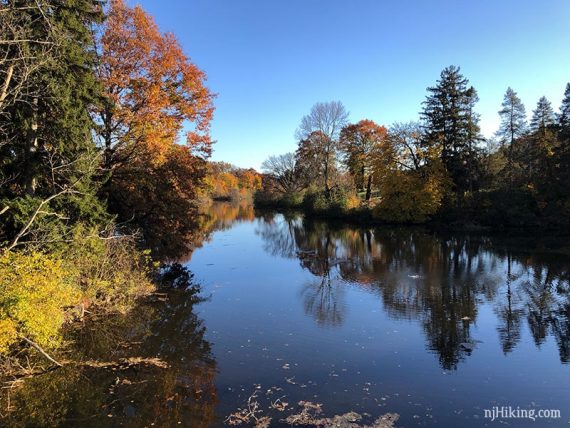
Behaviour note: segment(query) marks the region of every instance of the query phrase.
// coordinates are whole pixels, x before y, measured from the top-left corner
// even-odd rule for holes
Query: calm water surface
[[[289,216],[270,214],[236,222],[226,229],[215,232],[208,243],[194,253],[188,264],[212,299],[198,308],[207,328],[206,337],[212,344],[219,372],[216,379],[221,414],[227,414],[251,392],[257,383],[265,389],[276,385],[292,404],[303,399],[324,403],[325,412],[336,414],[351,410],[377,415],[390,411],[399,413],[401,426],[484,426],[483,409],[498,406],[562,410],[562,420],[529,422],[530,426],[567,426],[570,420],[570,308],[569,257],[544,247],[559,245],[527,239],[506,239],[452,235],[444,236],[416,229],[364,229]],[[510,420],[512,426],[524,425],[521,420]]]
[[[421,229],[399,228],[364,228],[304,219],[300,216],[265,213],[255,215],[251,208],[216,204],[202,244],[183,260],[207,299],[201,303],[190,293],[178,293],[165,304],[143,305],[134,319],[119,320],[101,337],[99,326],[88,358],[106,359],[123,355],[114,345],[113,337],[130,335],[138,346],[128,352],[138,355],[161,358],[171,363],[168,369],[152,368],[59,372],[28,383],[13,399],[25,406],[13,423],[54,423],[66,425],[164,426],[223,426],[224,417],[242,407],[255,390],[263,412],[273,417],[275,427],[285,414],[267,408],[279,397],[295,410],[300,400],[322,403],[325,416],[357,411],[368,421],[388,412],[400,413],[399,426],[548,426],[568,426],[570,419],[570,263],[566,242],[557,240],[440,234]],[[483,410],[495,406],[561,410],[561,420],[485,420]],[[48,394],[59,393],[54,403],[33,405],[33,399]],[[20,416],[36,411],[36,420]]]

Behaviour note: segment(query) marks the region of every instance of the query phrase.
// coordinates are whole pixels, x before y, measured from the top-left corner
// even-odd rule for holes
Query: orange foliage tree
[[[214,199],[227,200],[248,199],[257,190],[261,188],[262,184],[262,179],[260,174],[253,169],[242,169],[225,162],[209,162],[208,171],[205,181],[207,195]]]
[[[134,155],[151,155],[154,162],[161,162],[171,146],[178,138],[185,126],[189,129],[186,133],[186,143],[196,155],[208,156],[212,150],[209,130],[213,112],[213,95],[205,85],[206,75],[184,53],[174,35],[161,33],[153,19],[139,6],[129,8],[123,0],[112,0],[107,20],[100,41],[101,66],[98,73],[107,98],[103,108],[97,112],[100,128],[100,141],[105,151],[105,167],[111,168],[129,161]]]
[[[376,153],[382,149],[381,145],[386,145],[388,133],[386,128],[375,123],[374,121],[365,119],[355,124],[350,124],[342,129],[340,135],[340,146],[341,150],[344,154],[344,161],[350,172],[354,178],[358,189],[366,189],[366,200],[370,200],[372,182],[374,171],[374,161]]]
[[[127,221],[142,230],[149,246],[162,254],[168,249],[168,258],[185,251],[184,240],[189,240],[196,228],[198,215],[195,202],[206,174],[207,160],[211,153],[210,124],[213,114],[213,95],[205,85],[206,74],[190,61],[173,35],[161,33],[153,19],[139,6],[130,9],[123,0],[111,0],[107,20],[98,41],[100,57],[99,77],[105,93],[105,103],[94,113],[98,124],[98,139],[103,152],[103,169],[108,177],[102,191],[111,211],[118,214],[120,220]],[[185,130],[185,144],[178,143]]]

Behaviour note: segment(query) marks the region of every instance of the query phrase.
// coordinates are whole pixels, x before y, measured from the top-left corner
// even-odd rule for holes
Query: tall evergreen
[[[560,109],[560,113],[558,117],[559,135],[559,145],[557,148],[557,158],[558,178],[560,185],[562,196],[568,200],[570,197],[570,83],[568,83],[565,91],[563,100]]]
[[[524,135],[527,129],[526,114],[525,107],[515,91],[509,87],[506,92],[499,113],[501,120],[500,127],[497,133],[500,142],[504,145],[508,145],[511,152],[514,141]]]
[[[3,217],[5,238],[10,238],[10,227],[15,228],[33,212],[40,202],[67,189],[73,190],[51,202],[52,219],[65,218],[67,223],[101,214],[103,209],[96,199],[94,185],[91,179],[96,163],[93,158],[96,152],[92,137],[93,123],[90,116],[90,109],[100,98],[99,86],[94,74],[96,58],[93,41],[93,27],[102,21],[103,15],[100,0],[44,0],[31,3],[23,0],[10,0],[5,3],[5,12],[11,16],[11,43],[3,46],[3,54],[13,58],[17,66],[8,85],[19,85],[25,75],[25,90],[19,90],[19,96],[4,108],[0,117],[0,150],[3,185],[0,190],[0,198],[9,201],[11,216]],[[24,55],[28,60],[17,62],[18,55]]]
[[[564,95],[560,109],[560,113],[558,116],[558,123],[562,137],[567,141],[570,137],[570,83],[567,83]]]
[[[515,91],[509,87],[506,92],[499,113],[501,120],[500,126],[497,135],[502,146],[506,147],[507,165],[507,174],[509,178],[509,182],[512,186],[514,155],[514,151],[515,141],[523,136],[527,129],[526,114],[525,107]]]
[[[428,88],[428,95],[423,103],[424,107],[421,114],[426,135],[426,143],[430,145],[441,145],[442,153],[442,160],[455,184],[456,191],[460,193],[469,190],[474,190],[478,185],[481,167],[478,144],[482,141],[479,125],[479,116],[474,112],[474,107],[478,99],[477,92],[460,72],[460,67],[450,66],[443,70],[435,86]]]
[[[555,115],[552,107],[550,101],[544,96],[539,99],[536,109],[533,111],[533,115],[531,120],[530,125],[532,131],[540,131],[544,133],[545,130],[555,124]]]
[[[537,188],[545,189],[552,184],[555,179],[555,173],[554,169],[556,161],[553,155],[557,145],[555,127],[555,115],[550,102],[543,96],[539,100],[533,114],[530,125],[532,133],[529,137],[525,150],[525,154],[527,173],[530,182]]]

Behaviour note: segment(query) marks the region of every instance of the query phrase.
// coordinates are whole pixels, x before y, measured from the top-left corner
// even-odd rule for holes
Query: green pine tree
[[[556,161],[554,154],[557,146],[557,142],[555,126],[555,115],[550,102],[544,96],[539,99],[531,120],[530,127],[532,132],[527,140],[527,145],[525,149],[525,155],[528,178],[535,189],[545,191],[555,182],[555,165]]]
[[[505,171],[509,179],[510,186],[512,185],[514,169],[514,156],[515,142],[519,139],[524,136],[527,130],[526,115],[525,107],[515,91],[509,87],[506,92],[499,113],[501,120],[500,126],[497,135],[502,146],[506,148],[507,166]]]
[[[481,165],[479,144],[482,140],[479,125],[479,116],[474,112],[474,107],[478,99],[477,92],[472,86],[468,86],[469,82],[460,72],[460,67],[450,66],[443,70],[438,81],[434,87],[429,87],[423,110],[421,114],[426,135],[426,143],[430,145],[441,145],[442,151],[442,160],[454,182],[457,194],[478,189],[481,173]]]
[[[49,215],[38,216],[38,224],[43,222],[44,234],[59,233],[68,225],[80,221],[96,221],[105,216],[103,207],[96,197],[96,184],[92,178],[97,167],[97,151],[92,137],[93,123],[90,116],[90,108],[100,100],[100,89],[94,74],[96,59],[93,41],[93,27],[103,20],[102,5],[98,0],[43,0],[32,3],[22,0],[6,1],[5,10],[11,20],[9,37],[15,42],[2,46],[2,54],[12,58],[17,66],[13,71],[13,78],[8,81],[8,90],[16,93],[16,85],[24,85],[24,89],[0,110],[0,128],[2,132],[0,147],[2,178],[4,182],[0,189],[0,198],[9,209],[1,219],[0,241],[10,241],[44,200],[49,200]],[[7,69],[0,70],[0,75],[7,76]],[[27,61],[19,61],[19,56],[25,56]]]
[[[558,116],[558,124],[560,128],[560,131],[564,140],[570,139],[570,83],[567,83],[564,95],[560,109],[560,113]]]
[[[532,131],[539,131],[543,133],[545,132],[545,130],[555,124],[555,117],[553,109],[550,102],[547,98],[543,96],[539,100],[536,108],[533,112],[533,115],[530,123],[530,127]]]

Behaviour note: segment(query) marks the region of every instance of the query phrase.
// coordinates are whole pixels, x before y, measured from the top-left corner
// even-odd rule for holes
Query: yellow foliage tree
[[[11,345],[24,336],[34,341],[42,347],[53,348],[60,344],[59,330],[65,321],[66,312],[62,309],[76,303],[79,298],[78,290],[73,286],[68,274],[63,266],[62,261],[42,253],[34,252],[28,254],[16,252],[7,251],[0,255],[0,353],[6,353]]]
[[[383,150],[379,151],[374,160],[376,173],[376,184],[380,191],[380,200],[374,210],[374,216],[384,221],[402,223],[420,223],[426,221],[439,210],[451,183],[445,168],[441,161],[441,147],[434,146],[430,147],[422,147],[419,135],[411,125],[399,126],[391,131],[391,136],[384,144]]]

